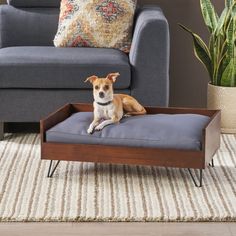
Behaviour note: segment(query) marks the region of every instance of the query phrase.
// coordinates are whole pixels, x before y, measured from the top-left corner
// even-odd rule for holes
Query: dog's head
[[[118,73],[109,73],[106,78],[98,78],[98,77],[94,75],[86,79],[85,82],[89,82],[88,81],[93,84],[93,93],[94,99],[95,101],[105,103],[103,102],[108,102],[112,100],[113,100],[113,82],[114,84],[117,78],[120,74]]]

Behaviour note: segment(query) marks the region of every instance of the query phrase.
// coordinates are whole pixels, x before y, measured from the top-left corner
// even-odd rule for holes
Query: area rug
[[[100,164],[72,162],[61,162],[52,179],[46,178],[49,162],[40,160],[40,139],[38,134],[8,134],[0,144],[0,221],[79,221],[167,221],[236,221],[236,135],[222,135],[221,147],[215,156],[215,168],[207,168],[204,172],[203,188],[196,188],[190,178],[188,171],[184,169],[177,169],[154,167]]]

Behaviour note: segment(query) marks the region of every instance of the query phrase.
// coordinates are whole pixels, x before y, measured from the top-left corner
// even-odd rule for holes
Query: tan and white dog
[[[124,115],[128,116],[131,115],[143,115],[147,113],[144,107],[138,103],[138,101],[132,97],[128,95],[122,94],[113,94],[113,85],[120,74],[118,73],[109,73],[106,78],[99,78],[95,75],[90,77],[85,80],[85,82],[89,82],[93,84],[93,88],[94,104],[93,102],[94,110],[94,119],[87,131],[90,134],[92,134],[94,130],[98,131],[103,129],[106,126],[112,124],[117,123],[121,120]]]

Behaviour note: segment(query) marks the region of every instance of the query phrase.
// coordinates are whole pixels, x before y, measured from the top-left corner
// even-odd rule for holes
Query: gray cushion
[[[173,115],[161,114],[138,116],[123,118],[119,124],[111,125],[104,128],[103,130],[90,135],[86,132],[93,118],[93,114],[89,112],[83,112],[74,114],[66,120],[58,124],[46,132],[46,141],[49,142],[70,143],[91,144],[116,145],[121,146],[143,147],[158,148],[183,149],[188,150],[201,150],[201,146],[202,130],[209,121],[209,117],[195,114],[181,114]]]
[[[21,9],[6,5],[0,5],[0,48],[4,47],[19,46],[53,46],[53,40],[57,31],[59,15],[59,8],[27,8]]]
[[[61,0],[7,0],[7,3],[10,5],[17,7],[59,7],[60,5]]]
[[[113,49],[91,48],[66,48],[44,47],[10,47],[6,48],[0,49],[0,88],[68,88],[91,89],[92,87],[90,83],[84,83],[84,80],[89,76],[94,74],[103,77],[112,72],[119,72],[121,75],[115,84],[115,89],[125,89],[129,87],[131,79],[130,68],[127,55],[121,51]]]

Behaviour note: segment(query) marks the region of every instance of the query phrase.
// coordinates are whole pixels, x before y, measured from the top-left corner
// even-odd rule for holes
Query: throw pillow
[[[54,45],[57,47],[91,47],[114,48],[119,49],[125,52],[129,52],[132,38],[132,28],[136,5],[136,0],[61,0],[61,6],[58,30],[54,40]]]

